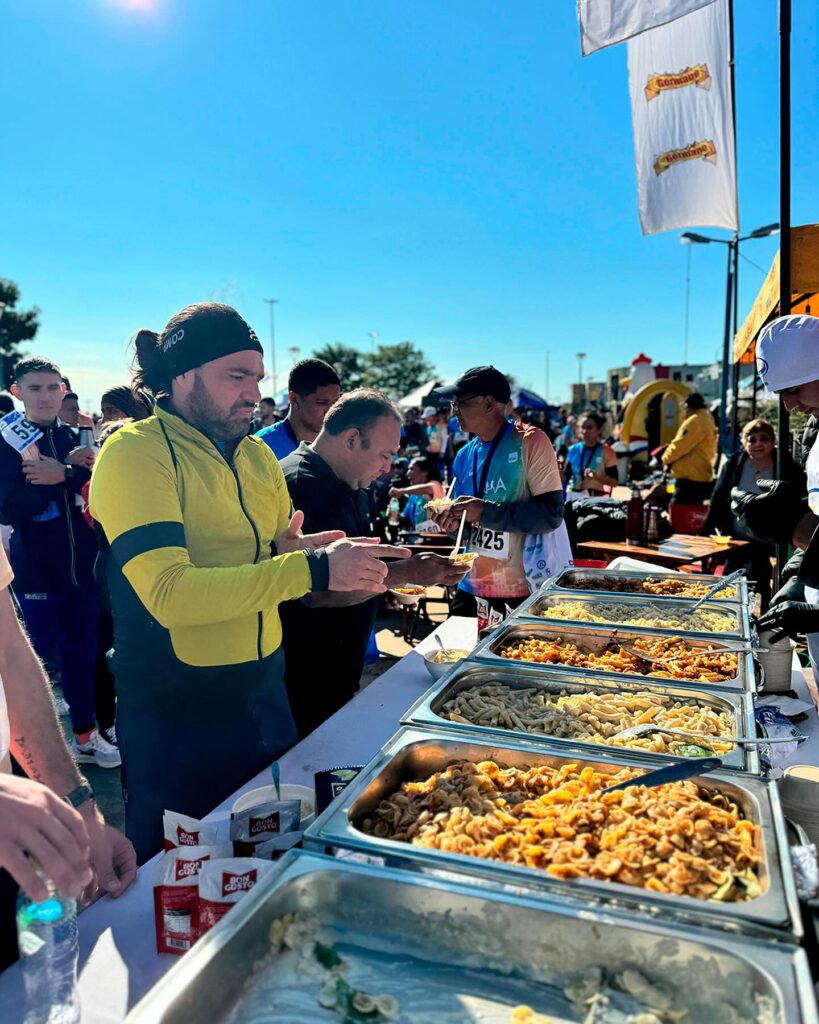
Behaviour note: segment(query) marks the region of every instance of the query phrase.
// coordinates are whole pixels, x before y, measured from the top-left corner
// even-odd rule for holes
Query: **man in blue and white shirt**
[[[296,363],[289,376],[288,387],[289,410],[286,418],[259,431],[257,436],[269,446],[280,461],[296,450],[303,441],[311,445],[321,430],[327,412],[340,396],[341,391],[339,378],[334,368],[322,360],[311,358]]]

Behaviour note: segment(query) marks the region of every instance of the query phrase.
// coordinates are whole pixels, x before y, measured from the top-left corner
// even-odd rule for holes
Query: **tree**
[[[339,376],[343,390],[348,391],[362,386],[364,382],[365,370],[365,358],[361,352],[354,348],[337,341],[336,343],[328,344],[314,351],[314,357],[322,360],[334,367]]]
[[[20,358],[19,346],[34,337],[39,327],[39,309],[35,307],[26,311],[19,311],[14,308],[19,300],[20,292],[15,282],[0,278],[0,369],[2,373],[2,386],[7,389],[13,381],[13,372],[15,364]]]
[[[423,352],[410,341],[405,341],[394,345],[379,345],[375,353],[365,356],[365,384],[383,391],[396,401],[435,376],[435,368],[426,358]]]

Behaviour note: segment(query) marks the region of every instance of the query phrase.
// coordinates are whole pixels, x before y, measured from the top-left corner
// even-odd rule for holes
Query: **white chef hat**
[[[809,315],[788,315],[776,319],[762,329],[757,344],[756,355],[757,369],[768,392],[778,392],[819,379],[819,318]]]

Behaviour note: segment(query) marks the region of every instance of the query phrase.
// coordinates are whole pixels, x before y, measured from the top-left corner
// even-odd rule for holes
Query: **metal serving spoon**
[[[682,738],[696,740],[709,740],[713,742],[724,742],[742,746],[756,746],[776,743],[791,742],[801,742],[808,737],[802,735],[794,737],[760,737],[746,738],[715,736],[709,734],[673,729],[646,723],[638,725],[618,732],[611,739],[624,739],[644,735],[648,733],[657,732]]]

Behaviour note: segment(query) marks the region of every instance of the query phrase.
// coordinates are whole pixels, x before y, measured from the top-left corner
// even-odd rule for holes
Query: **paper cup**
[[[309,787],[292,784],[281,784],[278,795],[275,786],[270,785],[253,789],[236,799],[232,807],[232,814],[237,815],[246,810],[263,803],[279,800],[299,800],[301,805],[301,812],[300,828],[302,832],[315,818],[315,797],[313,792]]]
[[[812,842],[819,847],[819,767],[811,765],[791,765],[785,768],[783,775],[778,784],[783,810],[786,816],[803,827]]]

